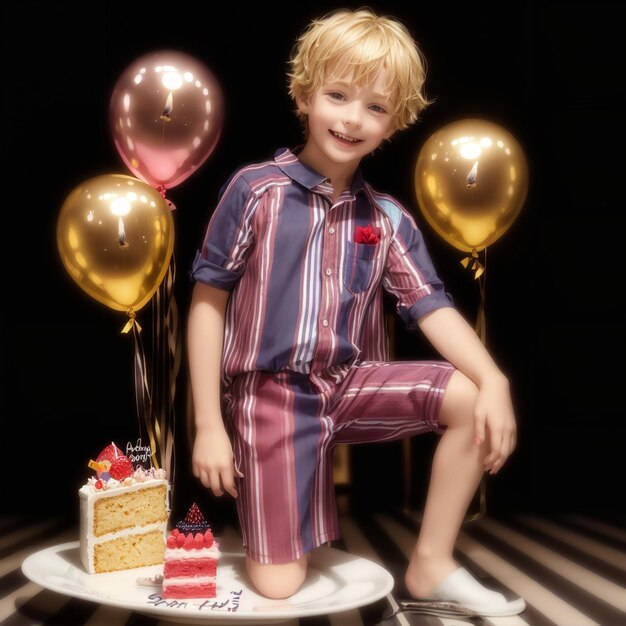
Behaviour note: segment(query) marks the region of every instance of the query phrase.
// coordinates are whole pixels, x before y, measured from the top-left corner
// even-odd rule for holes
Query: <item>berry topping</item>
[[[176,536],[176,543],[177,547],[181,547],[184,545],[186,537],[185,536],[183,533],[180,533],[180,534]]]
[[[202,549],[204,546],[204,538],[203,534],[198,532],[194,537],[194,539],[193,543],[195,548],[198,549]]]
[[[212,532],[209,528],[204,534],[204,546],[208,548],[212,546],[213,542],[213,536]]]
[[[175,538],[176,537],[178,536],[180,532],[178,528],[174,528],[171,532],[171,536],[172,534]]]
[[[167,539],[167,547],[171,549],[175,549],[177,546],[176,537],[172,535],[170,535]]]
[[[204,533],[209,527],[209,525],[200,511],[196,503],[193,503],[183,520],[177,523],[176,526],[181,532],[188,533],[198,533],[196,532]]]
[[[192,533],[189,533],[186,537],[184,542],[183,547],[186,550],[191,550],[194,546],[194,538]]]
[[[111,463],[117,458],[124,455],[122,451],[113,443],[105,447],[97,457],[96,461],[99,462],[107,460]]]
[[[133,474],[133,468],[132,463],[128,457],[123,455],[113,459],[109,472],[111,477],[119,481],[121,481],[129,477]]]
[[[103,484],[102,480],[96,480],[95,484],[94,485],[96,489],[101,489],[103,488]]]

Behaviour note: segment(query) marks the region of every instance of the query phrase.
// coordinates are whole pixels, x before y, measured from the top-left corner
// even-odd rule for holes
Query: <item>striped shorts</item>
[[[295,560],[319,546],[340,537],[333,474],[333,450],[336,445],[389,441],[429,432],[443,432],[437,420],[445,389],[454,368],[446,362],[427,361],[423,362],[366,362],[351,368],[344,380],[329,392],[321,393],[304,374],[289,372],[270,373],[257,371],[237,377],[231,385],[226,413],[233,442],[235,465],[244,477],[237,479],[237,510],[246,552],[253,559],[262,563],[282,563]]]

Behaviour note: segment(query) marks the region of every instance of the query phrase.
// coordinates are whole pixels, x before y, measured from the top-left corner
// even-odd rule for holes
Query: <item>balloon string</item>
[[[475,327],[475,330],[484,346],[486,343],[486,317],[485,313],[486,279],[487,249],[485,248],[483,253],[484,257],[482,265],[477,259],[478,254],[474,253],[476,258],[473,261],[480,266],[481,271],[477,278],[479,282],[479,297],[480,295],[478,310]],[[478,492],[475,498],[478,498],[478,510],[475,512],[465,517],[464,522],[467,523],[481,519],[486,513],[487,509],[486,502],[486,483],[484,477],[482,477],[479,486]]]
[[[159,469],[159,459],[160,457],[158,443],[160,440],[160,433],[158,423],[153,423],[152,417],[153,409],[152,399],[146,371],[146,362],[142,339],[135,323],[132,327],[133,331],[135,352],[134,355],[134,382],[136,406],[140,436],[143,431],[141,424],[143,419],[150,444],[152,463],[155,468]]]
[[[152,349],[153,361],[153,389],[158,389],[154,396],[155,418],[159,431],[159,446],[161,453],[161,462],[170,480],[171,486],[170,497],[173,497],[175,473],[175,406],[176,380],[180,368],[181,354],[179,336],[179,317],[173,289],[175,281],[175,259],[172,255],[166,276],[160,285],[153,299],[153,344]]]
[[[461,265],[474,271],[474,279],[479,281],[479,302],[477,315],[474,329],[483,344],[486,345],[486,326],[485,305],[486,267],[487,251],[485,247],[483,251],[484,257],[482,264],[479,258],[479,254],[475,248],[471,251],[471,255],[464,258],[460,261]],[[484,477],[480,481],[478,492],[474,497],[474,501],[478,497],[478,510],[465,516],[464,523],[468,523],[482,518],[486,513],[486,485]]]
[[[180,330],[178,309],[174,294],[174,287],[176,275],[176,269],[174,255],[172,255],[169,270],[166,278],[165,285],[167,296],[167,304],[165,320],[165,326],[167,341],[167,348],[166,352],[169,396],[168,397],[167,416],[169,417],[165,439],[165,456],[168,474],[172,476],[171,482],[173,491],[175,468],[175,406],[176,384],[181,362]]]
[[[486,327],[485,304],[485,300],[486,294],[485,290],[486,284],[486,263],[487,251],[485,247],[484,252],[484,260],[482,266],[482,271],[478,278],[479,284],[479,291],[480,299],[475,329],[484,346],[486,343]]]
[[[475,496],[475,498],[478,498],[478,510],[475,512],[467,515],[464,519],[464,523],[469,523],[481,519],[486,513],[486,485],[484,477],[480,481],[478,492]]]
[[[161,306],[162,296],[162,292],[159,286],[152,299],[153,325],[152,324],[151,376],[153,395],[153,405],[155,408],[151,418],[155,420],[155,425],[161,425],[160,415],[162,400],[161,396],[163,388],[161,382],[160,359],[161,350],[160,331],[162,323]],[[162,453],[159,459],[161,465],[164,467]],[[159,443],[161,454],[163,447],[160,438]],[[162,427],[159,433],[163,432]]]

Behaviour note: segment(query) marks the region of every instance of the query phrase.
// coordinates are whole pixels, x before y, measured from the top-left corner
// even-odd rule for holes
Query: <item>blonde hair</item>
[[[297,40],[289,64],[289,94],[294,101],[307,100],[313,92],[328,80],[334,80],[352,72],[351,80],[361,87],[370,84],[384,66],[388,72],[389,82],[385,89],[394,105],[391,112],[393,123],[398,131],[417,121],[420,112],[431,102],[426,99],[423,90],[426,74],[426,59],[405,26],[394,18],[376,15],[371,9],[365,7],[354,11],[339,9],[311,22]],[[307,116],[298,111],[298,116],[306,124]]]

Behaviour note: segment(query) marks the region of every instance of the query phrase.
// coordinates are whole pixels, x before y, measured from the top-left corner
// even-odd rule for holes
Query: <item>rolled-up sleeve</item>
[[[256,199],[249,186],[242,176],[235,174],[220,191],[218,203],[209,222],[201,250],[197,250],[190,273],[191,280],[205,283],[220,289],[231,291],[243,273],[249,249],[253,241],[252,219],[256,205]]]
[[[438,277],[420,231],[412,218],[406,211],[402,210],[400,220],[390,245],[383,281],[384,288],[395,297],[397,311],[409,328],[415,328],[419,319],[435,309],[453,306],[453,300],[445,290],[443,282]]]

